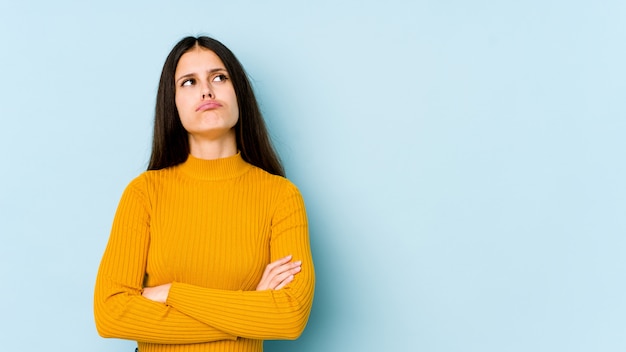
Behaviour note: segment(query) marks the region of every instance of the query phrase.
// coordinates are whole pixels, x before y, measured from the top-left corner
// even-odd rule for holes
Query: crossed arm
[[[99,271],[95,289],[94,308],[97,329],[101,336],[164,344],[180,344],[230,340],[242,337],[258,339],[287,338],[297,338],[304,328],[312,304],[314,280],[313,265],[308,244],[308,234],[302,201],[297,191],[289,197],[285,212],[280,218],[296,216],[304,218],[304,222],[295,226],[289,221],[276,221],[274,233],[281,234],[272,240],[272,252],[275,260],[267,266],[254,291],[234,291],[210,289],[177,282],[151,287],[143,287],[143,276],[145,272],[149,242],[149,212],[146,208],[146,201],[137,190],[131,188],[125,192],[120,203],[110,238]],[[294,255],[285,256],[286,252]]]
[[[289,255],[269,264],[265,269],[262,277],[256,288],[256,291],[270,290],[280,290],[294,280],[295,275],[301,271],[301,261],[292,261],[292,255]],[[166,303],[172,283],[151,287],[147,287],[143,289],[142,296],[152,301],[162,303]]]

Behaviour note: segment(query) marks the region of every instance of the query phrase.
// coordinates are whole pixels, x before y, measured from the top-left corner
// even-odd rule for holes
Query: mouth
[[[211,110],[219,108],[222,106],[220,103],[213,101],[209,101],[201,104],[196,108],[196,112],[203,111]]]

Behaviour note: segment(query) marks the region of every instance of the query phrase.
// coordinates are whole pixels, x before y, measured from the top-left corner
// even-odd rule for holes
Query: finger
[[[279,290],[281,289],[291,282],[292,282],[295,276],[293,275],[289,275],[286,279],[273,289],[275,290]]]
[[[301,267],[299,265],[288,270],[276,275],[271,278],[270,282],[269,287],[276,289],[279,285],[290,277],[295,275],[301,271]]]
[[[298,269],[294,271],[293,270],[297,268],[301,265],[301,261],[291,262],[292,258],[292,254],[287,256],[279,259],[267,265],[262,276],[261,280],[257,286],[257,290],[275,289],[279,285],[285,280],[283,279],[289,275],[289,271],[293,271],[291,275],[301,271]],[[287,273],[287,274],[278,278],[276,276]]]
[[[297,261],[293,262],[289,262],[272,268],[269,273],[273,275],[278,275],[284,272],[289,271],[297,267],[300,267],[302,263],[301,261]]]
[[[290,254],[271,263],[267,265],[266,270],[267,272],[269,268],[269,272],[270,271],[275,268],[283,265],[290,262],[292,258],[292,255]]]
[[[284,272],[292,269],[296,267],[297,266],[301,265],[301,262],[286,262],[288,263],[283,263],[279,265],[271,266],[272,267],[269,266],[275,263],[270,264],[266,267],[266,271],[263,273],[268,277],[272,277],[280,274]]]

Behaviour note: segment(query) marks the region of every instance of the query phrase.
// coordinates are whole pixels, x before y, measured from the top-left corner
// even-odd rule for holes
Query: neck
[[[234,131],[218,139],[213,139],[199,138],[190,134],[189,137],[190,154],[196,158],[200,159],[209,160],[224,158],[237,154],[237,149]]]

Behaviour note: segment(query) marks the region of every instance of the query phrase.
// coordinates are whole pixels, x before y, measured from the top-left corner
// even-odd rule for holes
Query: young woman
[[[231,51],[218,41],[207,37],[188,37],[181,40],[170,53],[163,67],[157,95],[153,147],[148,170],[132,181],[122,195],[96,281],[94,304],[96,326],[100,336],[136,340],[140,352],[165,351],[262,351],[264,339],[295,339],[301,334],[307,322],[313,300],[314,275],[304,203],[298,189],[284,177],[283,168],[272,146],[253,91],[243,68]]]

